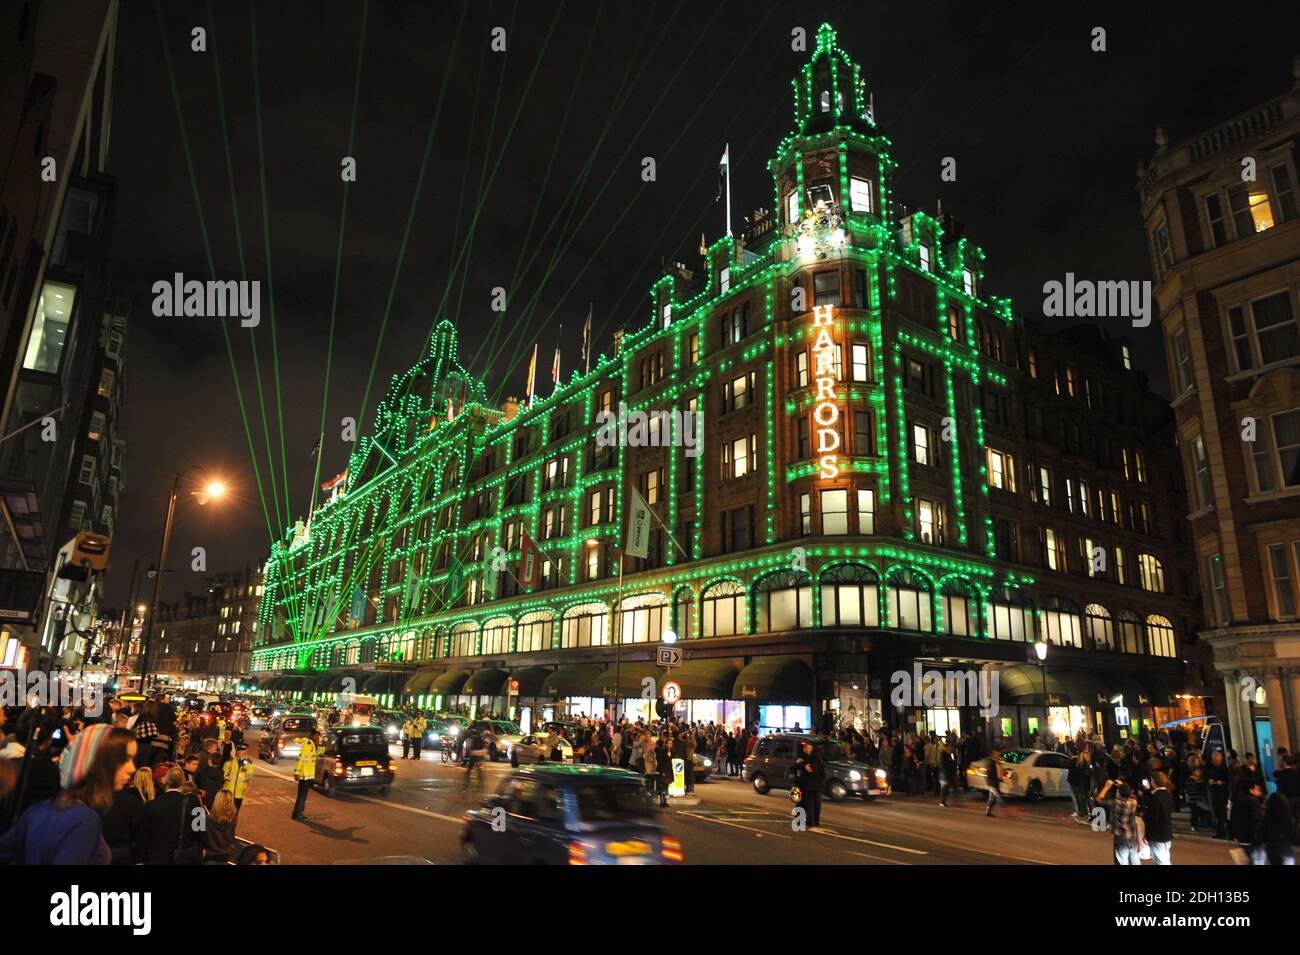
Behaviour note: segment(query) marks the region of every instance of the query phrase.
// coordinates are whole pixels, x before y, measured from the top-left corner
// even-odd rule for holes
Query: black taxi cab
[[[328,729],[322,740],[322,752],[316,761],[316,784],[328,797],[345,790],[375,789],[381,794],[386,793],[395,776],[395,762],[388,752],[388,743],[384,727],[373,725],[356,726],[340,725]]]

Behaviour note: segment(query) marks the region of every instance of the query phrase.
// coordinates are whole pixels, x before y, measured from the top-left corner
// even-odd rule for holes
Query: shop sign
[[[813,416],[817,434],[817,448],[821,479],[832,479],[839,476],[838,455],[841,441],[837,425],[840,410],[836,402],[836,346],[830,334],[833,317],[833,305],[820,305],[813,308],[813,326],[816,336],[813,346],[816,392]]]

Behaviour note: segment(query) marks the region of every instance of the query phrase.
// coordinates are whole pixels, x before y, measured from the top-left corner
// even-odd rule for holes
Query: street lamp
[[[1044,724],[1042,738],[1045,745],[1047,730],[1050,722],[1049,705],[1046,676],[1046,660],[1048,652],[1048,643],[1043,639],[1034,644],[1035,653],[1038,659],[1041,671],[1042,679],[1044,706]]]
[[[189,491],[201,506],[225,495],[225,485],[218,480],[209,479],[200,467],[193,465],[176,473],[168,504],[154,583],[153,595],[146,614],[146,625],[140,653],[140,691],[143,695],[146,688],[147,673],[157,607],[168,553],[176,506],[182,481],[190,471],[198,471],[204,480],[202,489]]]

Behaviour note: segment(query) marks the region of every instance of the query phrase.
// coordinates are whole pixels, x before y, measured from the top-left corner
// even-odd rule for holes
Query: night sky
[[[462,361],[486,379],[490,393],[522,394],[531,344],[541,341],[538,378],[547,393],[551,353],[564,323],[564,376],[575,367],[587,304],[594,303],[597,350],[608,350],[616,326],[646,321],[647,292],[667,261],[694,261],[701,231],[711,243],[725,230],[723,206],[714,202],[722,147],[731,147],[733,220],[773,200],[766,162],[792,125],[790,79],[808,55],[790,51],[790,30],[831,21],[874,92],[877,121],[895,145],[897,198],[930,212],[939,199],[986,251],[986,287],[1028,317],[1040,313],[1043,282],[1060,278],[1150,279],[1134,167],[1151,156],[1157,123],[1176,140],[1288,90],[1296,30],[1271,15],[1251,23],[1209,5],[903,3],[619,2],[370,2],[352,148],[359,171],[349,189],[328,394],[324,387],[343,193],[339,166],[347,151],[363,4],[280,0],[256,4],[257,83],[248,3],[219,0],[214,27],[206,2],[164,2],[161,24],[150,0],[124,0],[120,19],[109,172],[120,180],[114,236],[115,293],[132,300],[126,417],[127,473],[109,581],[111,606],[124,601],[133,559],[154,560],[174,472],[196,463],[225,478],[235,493],[219,507],[181,504],[164,596],[203,586],[188,566],[191,547],[206,547],[210,572],[263,560],[270,540],[219,319],[153,317],[151,285],[178,272],[200,280],[209,275],[195,190],[219,279],[240,278],[240,239],[248,278],[263,281],[262,324],[252,332],[226,319],[274,531],[306,513],[323,398],[328,398],[321,478],[342,471],[351,446],[340,440],[340,418],[359,415],[372,363],[376,371],[361,427],[367,430],[391,376],[410,367],[436,318],[450,316],[460,328]],[[1166,391],[1158,324],[1132,332],[1137,363]],[[492,287],[518,285],[505,319],[484,349]],[[165,35],[194,165],[192,187],[162,44]],[[254,369],[255,345],[270,428],[270,462]],[[208,53],[190,51],[190,29],[209,26]],[[440,95],[442,102],[418,199],[415,191]],[[957,182],[938,179],[943,156],[957,158]],[[1094,26],[1106,27],[1108,53],[1089,50]],[[265,195],[258,156],[257,89],[262,117]],[[497,26],[506,28],[507,54],[488,49]],[[657,160],[657,182],[640,180],[644,156]],[[223,133],[214,63],[220,70],[227,138]],[[412,208],[415,212],[399,274],[397,261]],[[229,143],[235,202],[225,166]],[[274,331],[267,284],[274,285]]]

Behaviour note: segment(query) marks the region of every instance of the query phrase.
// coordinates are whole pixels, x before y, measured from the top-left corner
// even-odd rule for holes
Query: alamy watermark
[[[87,716],[100,716],[103,711],[104,695],[102,685],[92,683],[79,685],[73,682],[74,671],[15,670],[5,669],[0,671],[0,706],[15,707],[27,706],[48,707],[80,707]]]
[[[688,458],[696,458],[701,454],[699,413],[691,410],[629,411],[625,402],[620,402],[618,411],[604,410],[597,414],[596,421],[599,427],[596,436],[597,447],[653,447],[682,446]]]
[[[1098,281],[1075,278],[1074,273],[1067,271],[1064,282],[1053,280],[1043,284],[1043,315],[1050,318],[1131,318],[1133,328],[1143,328],[1150,325],[1152,316],[1152,285],[1151,281]]]
[[[986,717],[996,716],[999,710],[999,673],[995,670],[923,670],[921,662],[915,662],[911,671],[899,670],[892,673],[890,701],[895,708],[912,707],[978,707],[980,715]]]
[[[260,325],[260,281],[213,281],[185,280],[183,274],[178,272],[169,280],[157,280],[152,287],[153,294],[152,313],[157,317],[239,317],[241,326],[251,328]]]

